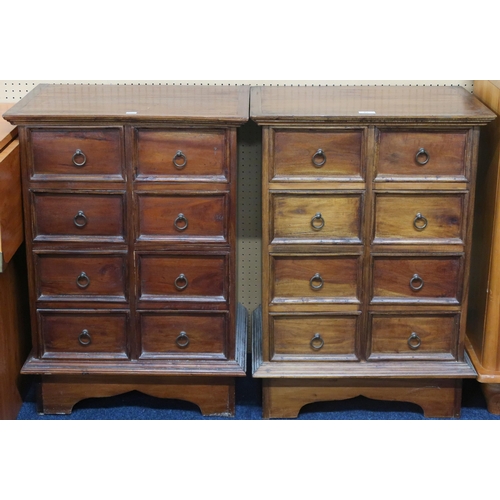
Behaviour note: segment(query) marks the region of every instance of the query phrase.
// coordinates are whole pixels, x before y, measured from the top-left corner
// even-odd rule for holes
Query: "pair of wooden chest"
[[[358,396],[411,401],[421,405],[428,416],[457,416],[460,410],[461,380],[476,373],[463,353],[479,128],[496,116],[464,89],[444,87],[254,87],[112,86],[45,86],[39,86],[5,115],[20,131],[34,349],[22,371],[41,375],[41,405],[44,412],[69,412],[77,400],[137,389],[156,396],[186,399],[199,405],[205,415],[234,413],[234,377],[245,375],[246,343],[246,313],[236,302],[237,128],[251,118],[263,127],[263,245],[262,316],[256,315],[252,375],[264,379],[264,417],[292,417],[308,402]]]

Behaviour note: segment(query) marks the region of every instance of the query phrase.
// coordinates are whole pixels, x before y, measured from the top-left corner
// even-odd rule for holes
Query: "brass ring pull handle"
[[[90,283],[90,278],[85,274],[87,273],[83,272],[77,277],[76,282],[78,286],[79,287],[83,289],[88,287]]]
[[[415,160],[418,164],[422,166],[427,164],[429,162],[430,156],[428,152],[423,148],[420,148],[417,152],[415,156]],[[421,161],[421,157],[424,157],[423,161]]]
[[[410,288],[415,291],[421,290],[424,285],[424,281],[418,274],[414,274],[412,278],[410,280]],[[415,283],[421,283],[417,285]]]
[[[313,337],[310,342],[310,346],[315,350],[320,350],[324,345],[324,341],[319,333],[316,333]]]
[[[84,166],[86,164],[87,158],[85,154],[79,149],[77,149],[73,155],[72,157],[72,161],[75,166],[80,167]],[[81,157],[82,159],[81,163],[77,161],[77,157]]]
[[[319,167],[323,166],[326,162],[326,157],[325,152],[321,149],[319,149],[313,154],[312,159],[312,163],[313,163],[315,167]],[[319,161],[316,161],[321,158],[323,158]]]
[[[177,169],[181,169],[185,167],[187,163],[187,158],[185,154],[180,150],[178,150],[174,156],[172,161],[174,165]],[[182,162],[177,161],[178,157],[182,159]]]
[[[174,222],[174,227],[179,231],[183,231],[187,229],[188,227],[188,221],[186,217],[181,213],[179,213]],[[183,225],[179,226],[179,221]]]
[[[86,226],[88,222],[88,220],[83,211],[78,211],[78,212],[74,217],[74,225],[77,227],[82,228]]]
[[[325,224],[325,220],[323,218],[321,213],[317,213],[312,217],[311,222],[312,229],[319,230],[323,228]],[[316,221],[320,222],[318,223],[320,224],[316,224]]]
[[[411,335],[408,339],[407,342],[409,347],[413,350],[417,350],[421,345],[421,340],[419,336],[414,332],[413,331]]]
[[[318,290],[322,288],[324,284],[324,282],[320,274],[318,273],[316,273],[310,280],[310,285],[313,290]],[[314,282],[320,282],[316,284]]]
[[[415,228],[416,229],[420,231],[424,230],[427,226],[428,224],[428,220],[421,213],[417,213],[414,219],[413,224]]]
[[[84,346],[88,346],[91,342],[92,340],[88,330],[84,329],[80,334],[78,338],[79,343]]]
[[[183,274],[181,274],[175,279],[174,283],[175,287],[179,290],[184,290],[188,285],[188,281],[187,277]]]
[[[179,335],[176,339],[176,344],[181,348],[185,348],[189,345],[190,341],[188,336],[187,336],[186,332],[182,331],[181,331]]]

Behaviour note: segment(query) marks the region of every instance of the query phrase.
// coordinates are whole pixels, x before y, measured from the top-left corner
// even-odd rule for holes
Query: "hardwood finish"
[[[189,180],[228,181],[229,172],[226,159],[226,133],[224,129],[216,130],[207,130],[201,129],[185,131],[181,130],[160,130],[136,129],[137,155],[137,180],[168,180],[181,181]]]
[[[478,195],[476,199],[471,270],[471,296],[467,326],[466,348],[478,373],[478,381],[482,383],[483,392],[487,400],[489,412],[500,414],[498,383],[500,383],[500,206],[500,120],[497,116],[495,121],[488,125],[481,136],[479,162]],[[500,114],[500,81],[474,81],[474,94],[496,114]]]
[[[291,181],[310,181],[343,179],[348,180],[362,180],[362,149],[363,129],[330,131],[312,130],[305,131],[289,130],[274,130],[273,138],[274,144],[274,168],[271,180],[284,182]]]
[[[27,387],[27,377],[21,377],[20,370],[30,348],[29,313],[25,257],[25,249],[23,244],[23,222],[19,155],[20,151],[17,128],[1,118],[2,114],[10,108],[11,104],[0,103],[0,420],[16,418],[22,403],[22,399]]]
[[[5,115],[12,122],[18,124],[22,154],[24,201],[34,348],[22,372],[42,375],[40,395],[43,412],[70,412],[75,402],[87,397],[98,397],[138,390],[160,397],[180,397],[200,405],[204,413],[234,414],[234,376],[245,376],[246,350],[246,314],[236,301],[236,177],[237,165],[236,128],[248,119],[249,87],[98,86],[39,85]]]
[[[250,117],[263,127],[263,253],[262,328],[255,333],[261,339],[254,342],[254,376],[264,379],[264,417],[295,417],[302,406],[310,402],[363,396],[384,399],[410,401],[422,406],[426,416],[456,417],[460,413],[461,379],[476,375],[463,349],[468,295],[471,225],[480,126],[492,121],[494,114],[462,88],[382,87],[252,87]]]
[[[465,171],[466,161],[465,156],[468,137],[467,130],[457,131],[428,131],[416,132],[412,130],[405,131],[380,129],[379,134],[378,155],[376,167],[376,180],[431,180],[442,181],[446,179],[454,181],[466,180]]]
[[[105,179],[121,178],[123,161],[122,130],[118,128],[110,129],[98,128],[92,129],[31,129],[30,134],[32,162],[32,179],[43,179],[58,178],[70,179],[74,177]]]

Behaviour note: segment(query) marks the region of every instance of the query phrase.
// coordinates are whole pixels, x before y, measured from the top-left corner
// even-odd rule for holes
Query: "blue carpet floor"
[[[134,392],[107,398],[95,398],[84,400],[76,404],[71,415],[39,415],[36,410],[36,400],[34,384],[30,389],[18,416],[18,420],[235,420],[262,420],[261,393],[261,380],[253,379],[249,376],[236,380],[236,406],[235,417],[203,417],[197,406],[191,403],[177,400],[155,398],[138,392]],[[376,401],[361,397],[348,400],[308,404],[302,408],[297,420],[426,420],[420,407],[412,403]],[[486,403],[479,383],[474,380],[464,380],[462,402],[461,420],[500,420],[500,415],[491,415],[486,408]]]

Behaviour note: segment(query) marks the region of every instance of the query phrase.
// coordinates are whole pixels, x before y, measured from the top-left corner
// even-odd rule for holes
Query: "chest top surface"
[[[87,122],[104,122],[109,121],[131,123],[142,121],[159,121],[199,123],[217,123],[229,125],[238,125],[247,121],[249,114],[249,86],[227,86],[109,85],[63,85],[41,84],[4,114],[4,118],[14,124],[30,124],[35,123],[76,121]]]
[[[495,115],[468,91],[460,87],[379,87],[375,86],[357,87],[252,87],[251,92],[251,106],[250,115],[253,120],[259,123],[286,121],[308,122],[351,121],[376,122],[386,121],[403,122],[410,120],[424,122],[449,122],[484,123],[494,119]]]

